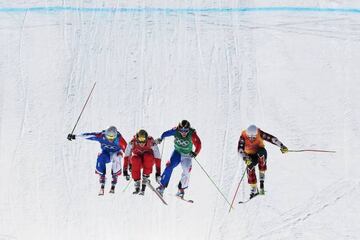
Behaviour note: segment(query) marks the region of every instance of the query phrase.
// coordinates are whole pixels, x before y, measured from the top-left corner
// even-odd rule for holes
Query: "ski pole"
[[[246,172],[247,170],[247,168],[244,169],[246,170],[244,170],[241,178],[238,185],[232,201],[231,204],[230,208],[229,209],[229,214],[231,210],[237,194],[239,188],[241,183],[242,183],[243,180]]]
[[[125,187],[122,192],[124,193],[127,189],[132,181],[132,177],[128,182],[128,183]]]
[[[224,195],[215,183],[211,178],[209,175],[202,166],[197,160],[194,156],[194,159],[204,172],[211,181],[222,196],[229,205],[231,208],[232,206],[229,201],[228,201]]]
[[[288,152],[317,152],[332,153],[336,153],[336,151],[330,150],[325,150],[309,149],[300,149],[296,150],[288,150]]]
[[[162,159],[164,148],[166,137],[162,142],[162,148],[161,152],[160,159]]]
[[[83,107],[79,116],[73,129],[71,133],[72,135],[80,119],[85,108],[92,93],[95,87],[96,83],[97,82],[95,82],[91,90],[90,94],[89,94],[87,99]]]

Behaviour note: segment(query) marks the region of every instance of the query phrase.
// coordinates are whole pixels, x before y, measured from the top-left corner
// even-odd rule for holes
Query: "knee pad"
[[[149,180],[148,177],[149,179],[149,175],[143,174],[142,179],[142,185],[146,185]]]
[[[99,182],[101,184],[105,184],[106,180],[106,179],[105,175],[100,175]]]

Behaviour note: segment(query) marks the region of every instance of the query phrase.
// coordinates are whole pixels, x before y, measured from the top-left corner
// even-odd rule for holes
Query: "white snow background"
[[[154,0],[150,1],[37,1],[18,1],[2,0],[0,7],[0,240],[48,239],[73,239],[174,240],[179,239],[202,240],[299,239],[360,239],[360,165],[359,160],[360,110],[360,11],[331,11],[327,8],[360,9],[360,2],[355,0],[301,1],[209,1]],[[278,147],[268,143],[268,170],[266,174],[266,195],[258,197],[244,205],[236,204],[230,214],[228,205],[198,165],[194,161],[190,186],[185,195],[196,203],[190,204],[174,198],[181,172],[180,165],[174,172],[165,196],[169,206],[163,205],[149,189],[143,197],[131,195],[133,186],[123,192],[127,183],[121,176],[115,195],[108,194],[110,175],[105,196],[98,197],[99,182],[94,170],[99,144],[81,139],[71,142],[65,138],[71,131],[94,82],[96,87],[74,133],[98,131],[115,124],[128,142],[139,128],[144,128],[154,137],[175,126],[181,119],[188,119],[202,140],[203,148],[197,159],[231,202],[244,167],[237,154],[237,143],[241,130],[254,123],[264,130],[276,136],[291,149],[316,149],[335,150],[337,154],[308,152],[281,154]],[[165,139],[163,155],[163,170],[173,148],[172,139]],[[245,180],[239,190],[236,202],[248,198],[249,188]],[[235,8],[250,8],[254,11],[240,11]],[[103,11],[109,8],[128,11]],[[270,7],[266,10],[254,9],[258,7]],[[280,10],[273,7],[292,8]],[[206,11],[209,7],[218,10]],[[78,9],[66,10],[70,6]]]

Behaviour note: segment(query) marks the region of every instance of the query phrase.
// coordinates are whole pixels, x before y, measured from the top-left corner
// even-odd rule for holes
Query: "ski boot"
[[[161,185],[158,185],[160,186],[156,188],[156,190],[162,197],[165,189],[165,187]]]
[[[185,195],[184,189],[178,189],[178,193],[177,191],[176,196],[183,199],[184,197],[184,193]]]
[[[115,193],[115,185],[117,184],[117,180],[118,176],[117,174],[112,174],[111,188],[109,192],[110,193]]]
[[[150,176],[144,175],[143,176],[141,190],[139,194],[140,195],[144,195],[145,193],[146,186],[149,181],[148,177]]]
[[[134,183],[135,187],[135,192],[134,190],[133,194],[139,194],[140,190],[140,180],[135,181],[135,185]]]
[[[260,181],[260,188],[259,193],[260,195],[264,195],[265,194],[264,185],[264,181]]]
[[[104,195],[104,189],[105,185],[102,184],[99,192],[98,196],[100,196]]]
[[[256,186],[255,188],[253,188],[251,189],[250,198],[251,199],[259,194],[259,192]]]
[[[112,185],[110,190],[109,193],[115,193],[115,185]]]

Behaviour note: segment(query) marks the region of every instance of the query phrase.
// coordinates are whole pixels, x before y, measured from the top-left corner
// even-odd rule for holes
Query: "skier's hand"
[[[189,153],[189,156],[193,158],[194,158],[198,155],[196,153],[192,151],[192,152]]]
[[[68,134],[67,138],[69,141],[74,140],[76,139],[76,135],[72,134]]]
[[[288,152],[288,148],[284,145],[283,144],[280,148],[280,150],[283,154]]]
[[[247,166],[250,166],[252,163],[251,158],[247,157],[246,158],[245,156],[244,161]]]
[[[155,142],[158,146],[158,144],[161,144],[162,140],[161,138],[157,138],[156,140],[155,138]]]
[[[156,173],[156,178],[155,176],[156,179],[156,181],[158,184],[162,184],[160,183],[161,179],[160,173]]]
[[[124,169],[123,172],[123,174],[126,180],[129,181],[130,179],[130,175],[129,175],[127,170]]]

